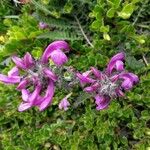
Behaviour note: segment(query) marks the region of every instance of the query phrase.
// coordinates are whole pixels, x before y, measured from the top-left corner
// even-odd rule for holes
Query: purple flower
[[[66,52],[70,50],[69,47],[68,43],[64,41],[56,41],[52,43],[48,45],[48,46],[45,50],[41,58],[42,59],[36,60],[27,52],[23,58],[20,58],[16,56],[13,56],[12,59],[16,66],[12,70],[8,72],[8,76],[1,74],[0,75],[0,81],[11,84],[19,83],[17,87],[17,90],[21,91],[22,95],[23,102],[20,105],[18,109],[20,111],[24,111],[34,106],[38,107],[40,111],[42,111],[49,106],[52,102],[52,100],[54,93],[55,88],[54,87],[55,82],[58,80],[58,76],[54,72],[56,68],[58,68],[62,65],[68,61],[67,57],[64,53],[66,50]],[[21,74],[19,77],[19,69],[23,71],[25,74],[21,76]],[[54,62],[55,66],[50,64],[49,66],[49,59],[50,59]]]
[[[95,97],[95,102],[97,105],[96,109],[99,110],[106,109],[108,106],[110,102],[110,97],[108,96],[100,96],[98,93]]]
[[[39,28],[41,29],[45,29],[49,27],[48,24],[47,24],[43,22],[39,22]]]
[[[15,63],[17,67],[24,70],[29,69],[34,65],[35,65],[35,62],[30,54],[30,53],[27,52],[23,58],[22,59],[16,56],[13,56],[12,59],[14,63]]]
[[[137,75],[134,74],[129,72],[125,71],[123,62],[125,59],[125,54],[123,53],[119,53],[112,57],[112,58],[108,64],[106,70],[102,72],[93,67],[91,67],[91,69],[88,74],[85,75],[85,73],[82,74],[78,73],[77,76],[82,86],[83,86],[83,81],[85,86],[84,89],[85,92],[92,93],[93,97],[94,95],[96,105],[97,105],[96,109],[99,110],[107,108],[112,98],[120,97],[124,96],[124,92],[130,90],[134,85],[138,83],[139,80]]]
[[[21,79],[19,75],[19,71],[17,67],[12,68],[8,73],[8,76],[1,74],[0,75],[0,81],[6,83],[6,84],[10,84],[13,83],[11,84],[19,83]]]
[[[81,74],[80,73],[76,73],[76,75],[78,78],[80,82],[80,83],[82,86],[86,83],[91,83],[95,82],[95,80],[91,78],[90,77],[91,72],[92,73],[91,69],[90,71],[87,71]]]
[[[65,98],[63,98],[59,104],[59,109],[64,109],[65,111],[68,110],[68,106],[70,106],[70,104],[67,99],[71,96],[72,93],[68,94]]]
[[[119,75],[119,79],[122,79],[123,81],[121,85],[121,87],[125,90],[130,90],[133,86],[134,85],[137,83],[138,83],[139,80],[137,75],[136,75],[132,73],[123,73]]]
[[[48,46],[45,50],[42,56],[41,61],[44,63],[48,63],[49,58],[51,58],[51,59],[55,64],[59,66],[64,64],[68,60],[66,54],[65,56],[64,52],[68,52],[70,49],[70,48],[67,42],[63,41],[56,41],[52,43],[48,45]]]
[[[124,70],[124,66],[123,62],[125,58],[125,54],[122,52],[121,52],[117,54],[111,58],[110,62],[109,62],[106,70],[108,74],[109,74],[113,73],[111,72],[115,70],[116,71],[123,71]]]

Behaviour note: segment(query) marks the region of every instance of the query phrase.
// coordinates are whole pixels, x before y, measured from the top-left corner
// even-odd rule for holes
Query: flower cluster
[[[112,98],[114,98],[124,96],[124,92],[130,90],[134,85],[138,83],[139,79],[138,78],[135,74],[128,72],[124,69],[124,65],[123,61],[125,60],[125,54],[122,52],[121,52],[112,57],[109,63],[108,64],[106,69],[102,72],[93,67],[88,71],[82,74],[78,73],[76,74],[79,79],[82,86],[84,86],[84,91],[85,91],[92,94],[92,95],[95,99],[95,102],[97,106],[96,108],[97,110],[101,110],[107,108]]]
[[[68,59],[64,52],[68,52],[70,49],[68,44],[64,41],[56,41],[52,43],[48,45],[48,46],[45,50],[42,56],[39,60],[36,60],[27,52],[23,58],[20,58],[16,56],[13,56],[12,59],[16,66],[9,71],[7,76],[2,74],[0,74],[0,81],[1,81],[7,84],[14,84],[19,83],[17,87],[17,90],[21,91],[22,95],[23,102],[20,105],[18,109],[19,111],[23,111],[28,109],[32,107],[33,106],[37,106],[39,109],[41,111],[48,107],[52,102],[52,100],[54,93],[54,85],[57,80],[58,80],[58,76],[53,72],[54,68],[52,68],[49,64],[49,59],[51,59],[57,68],[59,68],[65,63],[69,60]],[[19,69],[23,71],[23,75],[19,73]]]
[[[91,95],[95,98],[95,102],[97,106],[96,109],[99,110],[107,108],[112,99],[118,97],[124,96],[124,92],[130,90],[139,81],[138,77],[134,74],[126,71],[124,67],[125,54],[123,52],[119,53],[112,57],[105,70],[102,72],[93,67],[92,66],[90,70],[83,73],[76,73],[75,69],[71,66],[63,66],[68,60],[67,56],[66,56],[65,52],[69,52],[70,48],[67,42],[63,41],[56,41],[48,45],[40,59],[36,60],[27,52],[23,58],[20,58],[16,56],[12,56],[12,59],[16,66],[9,71],[7,76],[0,73],[0,81],[6,84],[14,84],[18,83],[17,90],[21,91],[23,101],[20,105],[18,109],[19,111],[23,111],[28,109],[36,105],[39,109],[41,111],[48,107],[52,102],[53,97],[55,88],[56,85],[61,89],[62,87],[66,89],[73,88],[73,85],[80,83],[83,88],[84,86],[84,91],[93,94]],[[70,105],[68,98],[71,96],[72,92],[63,98],[59,104],[59,109],[67,110]],[[51,60],[51,62],[48,61]]]

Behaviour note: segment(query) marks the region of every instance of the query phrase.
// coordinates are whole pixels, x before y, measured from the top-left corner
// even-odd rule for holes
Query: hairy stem
[[[77,17],[75,15],[75,18],[80,29],[82,34],[87,42],[91,47],[95,47],[93,45],[88,38],[85,33]]]

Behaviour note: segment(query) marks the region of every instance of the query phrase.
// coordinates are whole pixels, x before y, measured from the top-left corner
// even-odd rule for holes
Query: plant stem
[[[144,55],[142,55],[143,60],[146,66],[148,66],[149,65]]]
[[[86,35],[77,17],[75,15],[75,18],[80,29],[82,34],[87,42],[91,47],[95,47],[94,46],[90,41]]]
[[[138,20],[143,10],[143,8],[146,4],[148,1],[149,0],[145,0],[145,2],[143,2],[141,7],[137,15],[137,16],[132,24],[134,27],[135,24]]]

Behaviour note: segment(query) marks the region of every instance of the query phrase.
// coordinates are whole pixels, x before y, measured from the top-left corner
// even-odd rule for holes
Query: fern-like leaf
[[[83,40],[75,34],[71,33],[67,31],[52,31],[50,32],[44,33],[38,36],[37,38],[40,38],[38,39],[42,38],[43,39],[48,38],[54,40],[68,40],[72,41],[77,40]]]

